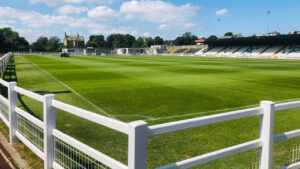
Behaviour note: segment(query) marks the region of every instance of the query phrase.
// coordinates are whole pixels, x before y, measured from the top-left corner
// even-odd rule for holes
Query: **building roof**
[[[242,37],[238,38],[222,39],[206,39],[204,42],[204,43],[214,47],[219,46],[241,46],[246,45],[250,46],[265,45],[299,45],[300,43],[300,35],[294,34],[290,35],[286,35],[270,36],[262,36]]]
[[[84,37],[79,35],[78,33],[76,36],[68,36],[66,33],[65,35],[65,39],[69,41],[84,41]]]

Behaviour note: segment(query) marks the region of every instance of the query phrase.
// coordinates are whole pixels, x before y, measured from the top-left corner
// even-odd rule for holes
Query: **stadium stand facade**
[[[172,55],[189,55],[187,56],[192,55],[192,56],[194,55],[201,50],[204,49],[204,45],[203,43],[199,44],[197,42],[197,45],[193,45],[179,46],[168,46],[167,49],[167,53],[165,54]],[[198,39],[197,41],[199,41]]]
[[[300,59],[300,35],[297,34],[293,35],[287,35],[267,36],[257,37],[255,36],[251,37],[247,37],[233,38],[227,39],[205,40],[204,42],[208,47],[195,53],[196,56],[224,57],[230,57],[261,58],[294,59]]]

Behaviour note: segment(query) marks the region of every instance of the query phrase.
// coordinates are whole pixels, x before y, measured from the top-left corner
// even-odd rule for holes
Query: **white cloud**
[[[53,25],[61,24],[71,26],[69,27],[74,27],[83,26],[89,23],[90,21],[86,18],[80,18],[63,15],[43,15],[39,13],[31,11],[30,12],[24,11],[19,10],[8,7],[0,7],[0,18],[8,18],[18,20],[23,24],[33,28],[51,27]]]
[[[54,18],[52,18],[48,15],[42,15],[38,13],[34,12],[27,12],[15,9],[8,7],[0,7],[0,18],[6,18],[15,19],[19,19],[21,22],[22,23],[27,25],[31,27],[47,27]]]
[[[27,41],[28,40],[31,43],[37,40],[40,36],[44,36],[47,35],[47,37],[54,36],[55,36],[55,35],[48,31],[42,31],[34,29],[19,29],[15,28],[12,30],[19,32],[20,36],[25,37]]]
[[[160,1],[153,1],[149,0],[145,1],[144,0],[140,1],[137,1],[133,0],[133,1],[124,2],[121,7],[120,10],[121,13],[124,14],[126,19],[137,19],[141,21],[144,21],[152,23],[160,23],[159,29],[163,30],[167,29],[176,28],[182,28],[181,25],[187,22],[193,22],[189,19],[197,15],[197,10],[201,7],[197,6],[192,6],[191,4],[187,4],[180,6],[176,6],[171,3]]]
[[[107,35],[115,33],[130,34],[137,37],[138,33],[137,29],[129,26],[122,26],[116,27],[108,24],[98,23],[94,20],[90,18],[86,17],[79,17],[64,15],[47,15],[41,14],[37,12],[31,11],[25,11],[12,8],[8,7],[0,7],[0,27],[10,27],[19,32],[21,36],[24,36],[29,42],[33,42],[40,36],[55,36],[61,37],[63,34],[63,32],[71,32],[77,31],[83,34],[82,30],[88,34],[100,34]]]
[[[165,24],[161,24],[159,27],[160,30],[166,30],[168,27],[169,26]]]
[[[60,7],[59,7],[57,11],[58,11],[59,14],[81,14],[79,13],[84,12],[88,10],[88,8],[84,7],[78,7],[71,5],[65,5]]]
[[[53,6],[60,4],[65,4],[67,3],[72,4],[89,3],[107,4],[111,4],[116,2],[117,1],[119,0],[30,0],[30,3],[33,4],[40,3],[44,3],[48,5]]]
[[[224,15],[228,13],[228,10],[226,9],[223,9],[216,11],[216,15],[220,16]]]
[[[193,28],[197,25],[196,24],[195,22],[184,22],[182,23],[178,24],[180,25],[176,24],[178,25],[172,23],[166,24],[161,24],[159,27],[160,30],[168,30],[174,28],[174,27],[182,30],[188,30]]]
[[[146,32],[142,35],[145,37],[150,37],[151,35],[151,33],[150,32]]]
[[[19,10],[8,7],[0,7],[0,20],[4,19],[12,19],[29,27],[34,28],[41,28],[46,27],[47,29],[54,26],[57,27],[57,25],[63,25],[63,29],[70,28],[84,28],[88,31],[93,34],[106,34],[104,35],[115,33],[127,33],[136,32],[136,29],[131,27],[120,27],[116,28],[110,25],[106,24],[99,24],[95,22],[89,18],[79,17],[75,17],[64,15],[53,15],[55,16],[49,15],[43,15],[39,13],[30,11],[31,12],[23,11]],[[1,21],[0,26],[12,26],[14,25],[9,25],[9,23],[7,22]]]
[[[12,27],[8,24],[0,21],[0,28],[8,27]]]
[[[138,33],[138,32],[132,28],[130,27],[124,27],[126,26],[116,28],[108,25],[90,25],[92,29],[90,32],[92,34],[100,34],[107,35],[119,33],[122,34],[130,34],[134,36],[136,35],[133,35]]]
[[[136,36],[138,35],[138,31],[134,31],[130,32],[131,35]]]
[[[13,24],[17,22],[14,20],[2,20],[1,18],[0,23],[0,28],[7,27],[11,27],[12,23]]]
[[[118,18],[119,14],[119,13],[110,8],[106,6],[99,6],[93,9],[88,11],[88,16],[92,18],[102,20],[102,21],[115,19]]]

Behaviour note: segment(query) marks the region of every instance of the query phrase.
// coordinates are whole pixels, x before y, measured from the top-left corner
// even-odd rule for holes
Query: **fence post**
[[[274,114],[275,106],[274,102],[268,101],[261,101],[261,103],[260,104],[263,109],[263,115],[261,116],[260,131],[260,139],[262,139],[262,147],[260,151],[260,169],[272,169],[273,151],[274,123]]]
[[[55,109],[52,105],[52,100],[56,99],[55,98],[55,95],[51,94],[47,94],[49,95],[44,95],[43,109],[44,125],[44,155],[45,153],[44,160],[44,169],[52,169],[53,167],[53,163],[55,159],[55,139],[53,135],[52,134],[52,128],[53,130],[56,126],[56,113]]]
[[[146,122],[144,121],[137,121],[129,123],[128,148],[128,163],[129,169],[146,169],[147,157],[147,140],[149,132],[149,130]]]
[[[11,144],[16,143],[20,140],[16,137],[17,125],[17,113],[15,111],[15,107],[17,106],[18,102],[17,98],[17,94],[14,90],[14,87],[18,85],[17,84],[16,82],[10,82],[8,86],[8,91],[9,109],[9,124],[10,142]]]

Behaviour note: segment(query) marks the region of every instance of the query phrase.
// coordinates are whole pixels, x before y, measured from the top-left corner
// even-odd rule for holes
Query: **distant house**
[[[279,32],[273,31],[275,32],[271,32],[266,34],[262,34],[258,35],[259,37],[268,36],[278,36],[281,34]]]
[[[243,37],[241,33],[237,33],[239,34],[235,34],[232,36],[220,36],[219,39],[226,39],[235,38],[239,38]]]
[[[65,33],[64,41],[64,45],[68,48],[84,48],[85,43],[84,38],[85,37],[81,36],[78,34],[75,36],[69,36]]]

